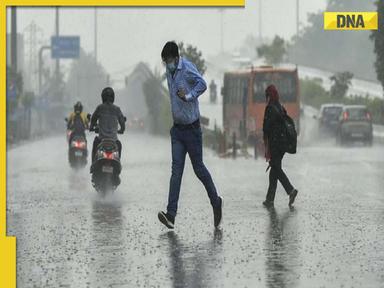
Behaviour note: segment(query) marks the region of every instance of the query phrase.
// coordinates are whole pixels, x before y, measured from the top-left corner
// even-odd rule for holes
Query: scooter
[[[86,166],[87,164],[88,151],[87,148],[87,141],[85,135],[85,134],[74,135],[73,132],[74,133],[71,129],[67,129],[67,141],[69,146],[68,151],[68,160],[72,168],[81,168]],[[68,120],[66,117],[65,120],[68,124]],[[90,114],[86,117],[90,118]]]
[[[121,172],[122,168],[120,161],[119,149],[116,141],[112,139],[103,139],[97,147],[95,154],[95,159],[92,165],[92,185],[101,196],[106,196],[109,192],[113,192],[119,185],[121,181],[119,176]],[[97,126],[93,131],[98,134],[98,127]]]
[[[87,148],[87,142],[85,136],[81,135],[75,135],[70,137],[69,147],[68,154],[68,159],[71,166],[71,167],[76,168],[85,167],[87,164],[88,151]]]

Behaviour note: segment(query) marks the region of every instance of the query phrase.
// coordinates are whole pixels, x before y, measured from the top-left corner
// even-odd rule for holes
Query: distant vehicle
[[[371,146],[373,141],[373,136],[372,119],[371,114],[368,110],[366,106],[362,105],[347,105],[349,106],[344,106],[342,112],[339,117],[338,137],[340,144],[344,144],[348,141],[355,140],[359,140],[364,141],[367,145]]]
[[[340,116],[343,109],[343,104],[329,103],[327,104],[323,104],[320,109],[319,116],[319,130],[322,132],[327,132],[336,133],[339,125],[339,116]]]
[[[144,120],[141,118],[134,116],[136,117],[133,117],[128,120],[127,127],[129,130],[140,131],[144,130],[145,126],[144,124]]]
[[[300,120],[300,103],[298,73],[296,68],[274,68],[271,66],[264,66],[253,68],[240,71],[228,72],[224,74],[224,85],[222,89],[223,99],[223,125],[228,139],[232,139],[233,135],[238,139],[256,143],[258,152],[263,152],[262,138],[263,134],[262,128],[266,104],[265,91],[268,85],[273,84],[277,87],[280,95],[280,100],[286,109],[288,113],[294,120],[297,131],[299,132]]]

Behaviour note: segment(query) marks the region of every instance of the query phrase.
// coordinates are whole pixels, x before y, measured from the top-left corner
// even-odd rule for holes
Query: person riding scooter
[[[75,136],[83,136],[85,139],[85,130],[89,128],[89,120],[87,115],[84,111],[83,113],[83,108],[82,104],[79,100],[74,106],[74,110],[69,116],[67,119],[67,129],[69,132],[68,142],[71,143],[72,138]]]
[[[120,142],[117,137],[117,133],[123,134],[125,129],[125,118],[121,111],[119,107],[113,104],[114,103],[115,95],[114,91],[111,87],[107,87],[103,89],[101,94],[102,102],[96,109],[92,115],[91,120],[90,131],[94,131],[97,124],[98,124],[98,130],[99,135],[94,138],[93,146],[92,151],[92,157],[91,174],[93,170],[93,166],[95,159],[95,154],[98,146],[103,139],[111,139],[115,141],[118,147],[120,157],[121,159],[121,154],[122,146]],[[120,125],[120,130],[118,130],[118,125]]]

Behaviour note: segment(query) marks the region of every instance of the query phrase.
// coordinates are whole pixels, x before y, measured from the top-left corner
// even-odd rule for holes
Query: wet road
[[[155,138],[147,135],[123,135],[123,163],[122,182],[115,194],[104,200],[98,198],[90,183],[89,167],[79,171],[72,170],[67,163],[65,137],[56,137],[42,140],[15,148],[8,152],[8,234],[17,236],[17,257],[18,287],[384,287],[384,147],[377,144],[370,148],[357,145],[345,148],[335,147],[332,141],[319,138],[313,143],[310,133],[303,140],[297,156],[287,155],[284,164],[288,175],[299,190],[296,206],[292,211],[287,206],[288,200],[279,185],[274,210],[266,210],[261,205],[267,186],[266,164],[263,160],[239,159],[219,159],[209,150],[205,151],[206,163],[225,201],[223,230],[214,231],[212,212],[205,192],[188,161],[183,180],[179,211],[174,232],[169,232],[157,222],[157,211],[165,208],[170,174],[170,139]]]

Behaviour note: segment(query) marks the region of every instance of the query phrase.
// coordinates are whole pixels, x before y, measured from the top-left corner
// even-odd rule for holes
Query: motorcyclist
[[[115,95],[114,91],[111,87],[107,87],[103,89],[101,94],[102,102],[96,109],[91,118],[90,131],[94,131],[96,125],[98,124],[99,132],[98,130],[99,135],[94,138],[93,146],[92,151],[92,159],[91,174],[93,170],[93,165],[95,158],[95,154],[98,146],[103,139],[111,139],[115,140],[118,147],[120,158],[122,147],[121,143],[117,137],[117,133],[121,134],[124,133],[125,127],[125,118],[122,113],[120,108],[114,104]],[[118,130],[118,123],[120,126],[120,130]]]
[[[80,101],[76,102],[74,106],[74,110],[69,116],[67,122],[67,128],[70,132],[69,137],[69,143],[70,143],[73,137],[76,136],[84,136],[85,138],[85,130],[89,128],[89,122],[87,114],[83,111],[83,107],[82,103]]]

